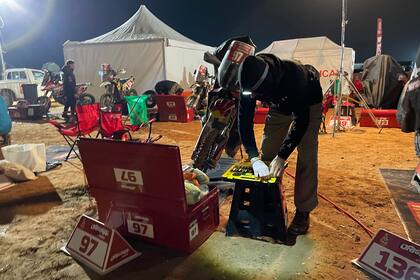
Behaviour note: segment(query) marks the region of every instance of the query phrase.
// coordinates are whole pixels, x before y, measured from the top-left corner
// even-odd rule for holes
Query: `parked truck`
[[[7,106],[12,106],[13,102],[19,100],[24,99],[22,84],[38,84],[38,96],[43,95],[41,88],[41,84],[44,77],[44,73],[42,70],[23,68],[12,68],[5,71],[3,75],[4,79],[0,81],[0,95],[4,100]]]

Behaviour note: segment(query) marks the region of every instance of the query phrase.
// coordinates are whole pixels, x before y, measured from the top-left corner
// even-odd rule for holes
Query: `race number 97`
[[[133,234],[150,238],[154,239],[154,231],[153,224],[148,223],[144,222],[131,220],[127,220],[128,228],[128,232]]]
[[[81,240],[81,243],[79,249],[80,252],[89,256],[94,252],[98,245],[98,242],[95,240],[86,235],[84,235]]]
[[[420,280],[420,267],[416,266],[409,266],[407,262],[403,259],[397,256],[392,255],[388,252],[384,251],[379,251],[380,260],[374,263],[375,266],[386,274],[398,279],[413,280]]]
[[[139,185],[137,186],[143,185],[143,180],[141,171],[132,170],[124,169],[114,168],[114,173],[116,181],[122,183],[134,185]]]

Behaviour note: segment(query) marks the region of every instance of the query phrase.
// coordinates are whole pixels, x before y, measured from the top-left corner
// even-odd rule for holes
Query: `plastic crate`
[[[219,223],[218,191],[216,187],[211,187],[209,193],[197,203],[191,206],[187,205],[179,149],[175,146],[126,142],[97,139],[81,139],[78,145],[91,194],[95,197],[98,206],[99,220],[111,227],[116,229],[124,236],[135,237],[148,242],[189,253],[199,247],[215,230]]]

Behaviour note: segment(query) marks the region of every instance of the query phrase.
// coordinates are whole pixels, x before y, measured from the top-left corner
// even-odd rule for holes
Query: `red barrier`
[[[376,127],[376,125],[369,115],[369,111],[375,116],[379,124],[384,128],[400,128],[400,126],[396,119],[396,116],[397,110],[390,110],[392,109],[386,110],[375,109],[369,110],[364,109],[361,111],[360,126],[361,127]]]

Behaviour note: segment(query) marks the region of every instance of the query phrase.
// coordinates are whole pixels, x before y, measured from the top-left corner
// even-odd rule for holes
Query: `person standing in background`
[[[74,73],[74,70],[75,64],[73,60],[68,60],[62,68],[62,72],[64,73],[63,80],[63,92],[66,97],[66,102],[64,108],[64,110],[62,116],[66,121],[68,121],[75,116],[76,100],[76,81]],[[68,111],[69,107],[71,113],[69,118]]]

